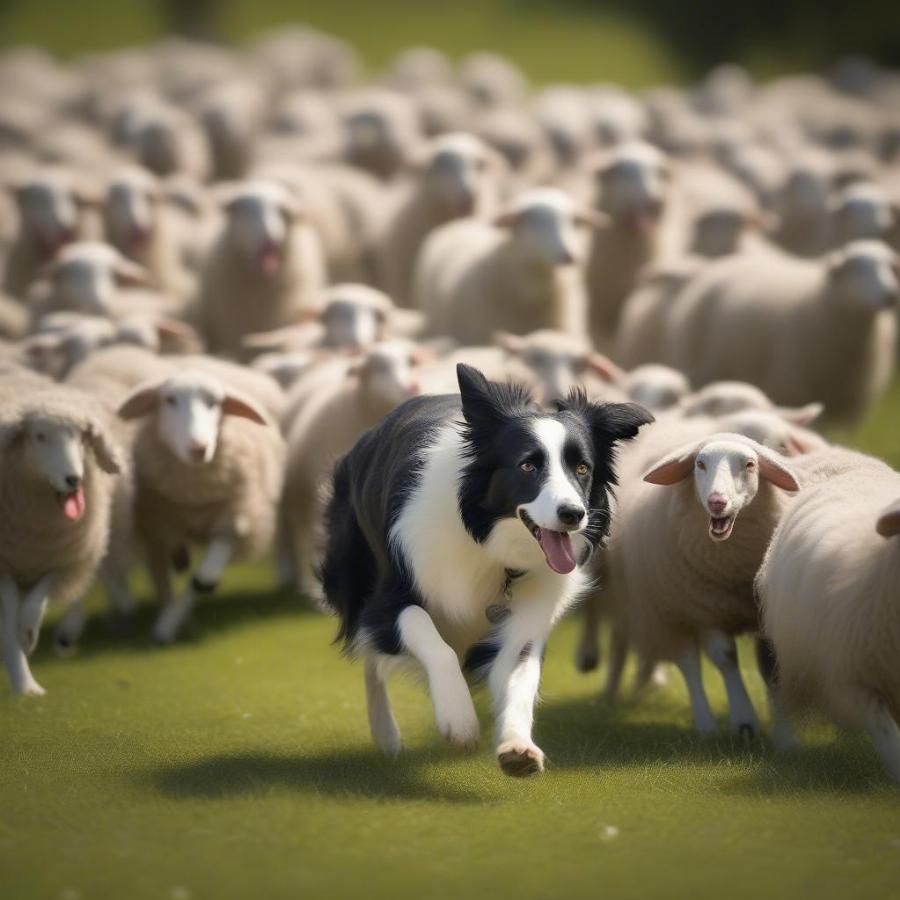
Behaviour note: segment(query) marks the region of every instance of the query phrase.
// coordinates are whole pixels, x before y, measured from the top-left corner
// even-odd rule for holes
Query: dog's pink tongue
[[[540,528],[540,544],[549,566],[556,572],[560,574],[568,574],[576,567],[576,561],[571,540],[569,534]]]
[[[70,520],[77,521],[83,514],[85,507],[84,491],[80,488],[78,490],[65,496],[63,504],[64,515]]]

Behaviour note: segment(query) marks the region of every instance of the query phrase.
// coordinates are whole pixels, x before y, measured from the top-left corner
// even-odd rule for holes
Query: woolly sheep
[[[173,642],[190,613],[197,595],[214,591],[228,563],[236,557],[257,558],[268,550],[273,536],[284,463],[284,444],[265,409],[215,376],[189,368],[163,379],[140,385],[121,403],[119,414],[124,420],[143,419],[134,446],[136,482],[135,522],[147,552],[148,565],[162,609],[154,629],[154,638],[161,643]],[[174,560],[184,559],[195,541],[205,545],[203,557],[181,595],[173,597],[170,568]]]
[[[776,532],[756,581],[765,632],[773,647],[778,667],[768,669],[768,679],[779,747],[795,745],[787,714],[801,706],[815,704],[842,724],[866,729],[891,779],[900,782],[900,684],[896,663],[900,649],[896,603],[900,572],[900,475],[879,461],[853,454],[844,469],[805,489],[785,515]]]
[[[493,53],[478,52],[465,57],[459,64],[459,79],[463,88],[475,104],[485,107],[514,106],[520,104],[524,99],[528,88],[525,76],[517,66],[503,57]]]
[[[620,146],[604,155],[591,166],[596,185],[594,207],[610,220],[595,231],[587,262],[587,281],[590,300],[590,333],[596,345],[602,348],[613,338],[624,302],[636,284],[639,274],[658,254],[661,226],[669,190],[670,171],[665,155],[655,147],[641,141]]]
[[[409,166],[415,166],[415,176],[397,200],[376,248],[377,267],[381,284],[397,305],[408,307],[413,306],[412,283],[414,266],[421,245],[432,230],[448,221],[467,216],[486,217],[494,212],[499,191],[498,182],[502,167],[497,155],[474,136],[467,134],[446,134],[432,141]]]
[[[600,218],[590,210],[580,210],[566,194],[554,189],[536,189],[522,194],[511,208],[497,218],[492,226],[471,219],[450,223],[435,230],[422,247],[414,278],[414,292],[420,309],[424,311],[431,334],[448,335],[465,344],[487,344],[496,329],[522,334],[550,327],[578,337],[585,333],[586,301],[579,262],[583,257],[581,226],[596,227]]]
[[[900,216],[900,212],[893,209],[887,192],[878,185],[864,182],[860,182],[847,186],[834,197],[831,204],[832,244],[839,247],[856,240],[884,240],[890,235],[893,227]]]
[[[54,385],[43,389],[29,381],[27,394],[14,377],[0,384],[0,397],[5,397],[0,415],[0,602],[2,606],[2,654],[14,694],[44,695],[28,666],[28,657],[37,644],[41,623],[49,598],[64,606],[80,598],[88,590],[107,547],[113,486],[109,476],[120,472],[119,453],[91,404],[90,398],[76,391]]]
[[[281,572],[295,571],[299,589],[310,597],[318,596],[320,590],[314,574],[318,556],[321,524],[324,510],[321,492],[334,463],[349,450],[364,431],[376,424],[396,406],[420,391],[415,368],[419,360],[406,342],[387,342],[372,347],[348,369],[345,376],[319,388],[298,413],[290,427],[287,439],[288,448],[284,495],[282,501]]]
[[[717,728],[702,685],[699,652],[703,647],[723,676],[728,696],[730,722],[735,732],[757,734],[759,725],[739,671],[734,635],[759,628],[752,583],[785,504],[780,491],[797,492],[798,481],[781,456],[749,439],[736,434],[720,433],[697,440],[657,461],[642,480],[623,487],[609,549],[611,583],[618,614],[627,623],[626,632],[645,664],[667,659],[677,664],[687,684],[697,730],[710,733]]]
[[[685,372],[694,384],[704,385],[715,379],[741,379],[757,385],[777,404],[801,404],[821,399],[831,420],[851,420],[859,417],[888,384],[894,367],[897,323],[896,308],[900,289],[897,257],[885,246],[875,242],[855,242],[820,261],[799,260],[769,253],[763,257],[751,252],[713,262],[678,294],[668,318],[667,350],[662,359]]]
[[[288,191],[279,185],[260,181],[243,183],[226,202],[226,220],[210,252],[200,280],[198,314],[200,329],[211,351],[232,355],[240,355],[243,335],[273,329],[292,323],[303,310],[312,307],[324,284],[325,277],[321,246],[315,232],[304,219],[302,210]]]

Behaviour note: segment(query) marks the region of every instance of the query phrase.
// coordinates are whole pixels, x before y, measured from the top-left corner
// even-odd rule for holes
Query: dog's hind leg
[[[402,749],[402,742],[400,733],[390,705],[386,683],[379,669],[378,658],[368,655],[365,660],[365,682],[368,717],[371,733],[376,745],[385,755],[396,756]]]

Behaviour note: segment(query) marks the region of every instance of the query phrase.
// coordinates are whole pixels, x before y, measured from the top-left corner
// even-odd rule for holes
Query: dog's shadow
[[[706,769],[724,792],[747,796],[770,796],[808,793],[874,794],[894,790],[865,735],[839,732],[828,742],[807,744],[791,752],[777,752],[764,736],[749,740],[730,734],[723,720],[720,734],[702,737],[687,722],[683,725],[664,721],[671,715],[671,698],[661,696],[647,698],[648,703],[659,708],[661,722],[650,721],[633,719],[634,700],[610,705],[595,699],[548,703],[537,716],[537,738],[554,769],[591,769],[602,775],[604,769],[681,767],[686,764]]]
[[[140,782],[169,797],[180,799],[188,798],[217,799],[250,795],[266,789],[279,788],[350,798],[385,800],[428,800],[454,804],[483,804],[497,798],[473,788],[471,778],[453,779],[454,763],[462,760],[447,749],[404,750],[397,759],[386,758],[368,746],[315,754],[298,753],[284,754],[256,751],[217,755],[197,761],[161,766],[138,775]],[[437,777],[428,777],[426,769],[430,765],[447,768]]]

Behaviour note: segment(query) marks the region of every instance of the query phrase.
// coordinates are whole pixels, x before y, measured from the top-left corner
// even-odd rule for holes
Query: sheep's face
[[[385,324],[385,316],[384,312],[371,306],[355,303],[349,300],[336,299],[329,303],[320,316],[325,329],[323,344],[329,347],[339,347],[362,348],[370,346],[382,337]]]
[[[18,204],[23,225],[35,237],[42,259],[51,259],[60,248],[75,239],[79,215],[77,202],[73,193],[51,183],[36,182],[21,188],[18,194]]]
[[[66,248],[57,259],[42,271],[53,279],[56,295],[67,309],[76,312],[97,315],[108,315],[120,287],[135,284],[145,284],[149,280],[146,271],[139,266],[121,257],[117,251],[107,245],[91,243],[78,243]]]
[[[26,465],[34,477],[45,481],[55,493],[66,518],[74,521],[80,519],[85,509],[83,483],[85,471],[84,454],[84,439],[81,431],[73,425],[47,418],[35,417],[26,422],[23,431],[25,450],[23,457]]]
[[[166,443],[177,458],[190,465],[205,465],[215,457],[223,413],[223,395],[211,385],[197,385],[179,384],[174,379],[160,388],[157,420],[160,438]]]
[[[736,210],[721,209],[708,212],[699,218],[695,224],[691,251],[706,257],[717,257],[731,254],[737,251],[739,243],[748,225],[748,218]]]
[[[900,259],[886,245],[871,241],[858,241],[850,244],[833,254],[829,272],[831,297],[847,309],[870,313],[876,313],[883,310],[895,309],[900,298]]]
[[[624,153],[598,171],[599,185],[598,208],[612,217],[616,222],[643,233],[654,232],[659,223],[668,194],[669,172],[668,165],[662,154],[652,148],[639,148],[641,152]]]
[[[425,178],[426,188],[449,217],[458,217],[476,214],[486,205],[493,165],[488,150],[473,139],[464,141],[461,135],[456,141],[440,144],[433,154]]]
[[[143,184],[122,180],[113,183],[108,190],[104,211],[104,216],[107,236],[112,244],[128,255],[134,256],[141,253],[155,230],[160,199],[158,192],[151,183]]]
[[[637,367],[629,373],[623,385],[630,399],[653,412],[668,410],[678,405],[688,392],[689,386],[687,379],[681,372],[661,366],[649,365]]]
[[[277,276],[283,269],[290,231],[298,212],[294,204],[285,196],[275,193],[254,192],[244,194],[234,199],[227,205],[228,225],[232,246],[267,277]]]
[[[417,355],[413,348],[401,342],[381,344],[371,349],[360,363],[351,370],[351,374],[359,378],[360,390],[374,408],[386,412],[413,396],[419,394],[420,389],[415,370],[418,360]]]
[[[581,238],[577,231],[574,216],[569,211],[548,203],[535,203],[522,208],[516,215],[514,226],[516,237],[527,256],[543,266],[560,267],[573,265],[582,258],[584,250]]]
[[[834,218],[836,241],[840,245],[856,240],[881,238],[889,232],[893,224],[893,213],[887,199],[875,191],[862,189],[866,186],[860,185],[854,190],[847,192],[834,210]]]

